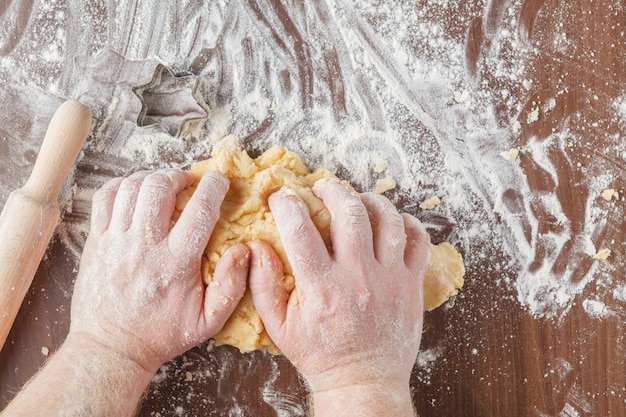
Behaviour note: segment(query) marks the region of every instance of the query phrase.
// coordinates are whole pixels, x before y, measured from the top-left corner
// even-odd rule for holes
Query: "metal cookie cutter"
[[[137,120],[137,125],[141,127],[160,125],[171,135],[177,137],[183,136],[208,118],[208,107],[200,93],[200,80],[196,75],[188,74],[178,76],[162,64],[158,64],[151,81],[147,84],[131,88],[141,102],[142,107]]]

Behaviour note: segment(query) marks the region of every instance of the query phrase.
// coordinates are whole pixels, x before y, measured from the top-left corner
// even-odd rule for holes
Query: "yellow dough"
[[[465,269],[462,257],[451,244],[444,242],[437,245],[431,245],[431,259],[424,280],[424,307],[425,311],[430,311],[444,303],[451,297],[458,293],[458,289],[462,287],[464,280]]]
[[[266,202],[270,195],[284,186],[296,192],[309,207],[311,217],[326,243],[330,248],[330,215],[321,201],[314,196],[310,189],[318,179],[336,177],[325,169],[318,169],[312,172],[305,166],[297,154],[275,146],[253,160],[241,148],[236,138],[231,136],[223,139],[215,145],[210,159],[194,163],[190,171],[200,179],[207,171],[219,171],[230,179],[230,187],[221,209],[220,218],[206,248],[202,261],[202,274],[206,286],[212,282],[214,269],[219,258],[234,244],[256,240],[263,240],[270,243],[284,264],[284,287],[289,291],[293,290],[295,283],[293,272],[281,243],[273,217]],[[464,267],[461,255],[449,244],[432,245],[431,263],[426,274],[424,286],[424,310],[430,310],[445,302],[463,285]],[[253,305],[251,294],[247,291],[223,329],[214,337],[216,345],[228,344],[237,347],[242,353],[264,348],[268,352],[278,354],[279,350],[265,331],[264,326]],[[194,191],[196,186],[191,186],[178,194],[174,219],[178,218]]]

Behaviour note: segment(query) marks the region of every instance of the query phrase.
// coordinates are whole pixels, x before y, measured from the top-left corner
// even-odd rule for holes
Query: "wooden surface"
[[[626,8],[621,1],[512,0],[436,2],[318,2],[305,6],[272,0],[225,6],[190,4],[170,6],[120,1],[117,7],[101,2],[92,5],[60,0],[53,4],[0,0],[0,172],[2,201],[28,177],[47,122],[64,98],[79,97],[93,108],[95,123],[82,159],[62,192],[64,215],[0,357],[0,407],[5,405],[62,342],[68,330],[71,293],[87,228],[91,193],[108,178],[143,167],[186,166],[191,159],[207,156],[209,146],[199,137],[235,132],[254,154],[276,141],[303,153],[308,164],[320,166],[333,151],[304,138],[337,135],[339,145],[352,131],[348,126],[368,124],[361,140],[396,138],[409,160],[421,163],[419,188],[387,194],[401,209],[414,213],[430,227],[434,241],[449,240],[464,254],[467,264],[466,284],[457,299],[426,315],[423,339],[411,384],[419,416],[626,416],[626,355],[623,320],[626,316],[624,210],[626,107]],[[260,353],[242,355],[230,347],[213,348],[209,341],[160,369],[139,415],[304,416],[307,391],[286,358]],[[148,83],[159,61],[192,78],[167,90],[168,95],[196,89],[210,115],[189,137],[166,140],[157,131],[136,126],[141,105],[131,88]],[[334,167],[348,178],[357,177],[349,156],[335,156]],[[442,196],[442,206],[431,211],[418,209],[417,202],[433,193]],[[276,104],[258,115],[248,109],[268,98]],[[502,159],[499,152],[520,147],[520,156],[512,162]],[[180,98],[185,113],[203,114],[196,105]],[[599,195],[605,188],[615,188],[619,196],[607,202]],[[600,247],[613,251],[605,262],[592,259]],[[151,152],[147,155],[130,138],[140,138]],[[155,117],[176,117],[160,107]]]

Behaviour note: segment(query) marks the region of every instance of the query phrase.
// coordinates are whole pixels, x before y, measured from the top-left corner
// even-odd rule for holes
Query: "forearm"
[[[135,362],[123,356],[83,339],[70,337],[39,373],[27,384],[1,415],[6,416],[86,416],[133,416],[143,394],[152,377],[152,373],[144,369]]]
[[[415,413],[408,383],[397,386],[380,383],[365,385],[350,385],[330,391],[314,392],[311,397],[310,417],[345,417],[349,416],[370,417],[414,417]]]

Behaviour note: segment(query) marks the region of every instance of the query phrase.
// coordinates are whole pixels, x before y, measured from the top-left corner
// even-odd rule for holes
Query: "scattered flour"
[[[626,284],[622,284],[613,289],[613,296],[615,299],[620,301],[626,303]]]
[[[451,241],[465,254],[470,282],[477,286],[503,285],[506,293],[533,316],[561,320],[579,299],[588,316],[602,320],[612,315],[606,304],[611,298],[626,303],[626,287],[613,280],[613,265],[622,261],[616,250],[602,262],[592,261],[597,248],[620,248],[610,225],[624,217],[619,193],[605,194],[619,179],[606,174],[607,162],[616,156],[626,160],[626,150],[619,130],[614,136],[614,144],[601,151],[585,143],[595,123],[579,112],[557,123],[543,137],[527,133],[551,120],[560,97],[569,94],[569,85],[558,85],[558,91],[541,100],[530,93],[541,81],[529,76],[530,60],[540,52],[518,20],[523,1],[507,1],[500,17],[486,15],[493,2],[453,2],[441,0],[423,3],[359,0],[353,3],[341,0],[290,4],[284,12],[216,1],[205,4],[188,0],[176,3],[124,0],[112,4],[60,1],[35,3],[27,28],[8,23],[5,30],[23,39],[0,56],[0,81],[8,87],[0,92],[0,99],[16,108],[0,118],[3,126],[16,122],[30,133],[27,141],[2,132],[0,150],[11,157],[2,170],[2,192],[5,196],[23,180],[32,165],[36,141],[45,129],[42,115],[50,115],[61,97],[79,97],[92,106],[96,120],[91,138],[78,165],[73,193],[57,235],[77,260],[87,232],[91,195],[107,179],[143,168],[186,167],[195,159],[207,157],[215,140],[226,134],[238,135],[252,154],[277,143],[302,154],[310,167],[323,166],[350,181],[361,191],[388,191],[392,200],[420,218],[437,239]],[[176,73],[194,73],[200,84],[199,92],[211,113],[196,131],[172,138],[160,124],[140,129],[136,123],[141,104],[130,88],[149,82],[157,63],[164,63]],[[206,372],[184,371],[189,362],[166,365],[155,377],[152,395],[158,395],[164,380],[181,377],[181,384],[200,383],[221,373],[216,365]],[[261,397],[281,415],[305,415],[295,399],[271,390],[279,374],[270,374]],[[477,20],[486,23],[482,49],[473,62],[466,55],[467,29]],[[420,380],[428,384],[442,349],[434,348],[421,352],[416,367]],[[626,95],[610,101],[619,126],[626,126]],[[582,295],[600,277],[607,288],[608,301]],[[571,53],[572,43],[563,30],[552,41],[562,53]],[[497,283],[479,281],[486,258]],[[171,412],[184,415],[183,396],[173,399]],[[17,1],[7,7],[5,21],[16,21]],[[578,198],[575,213],[563,205],[563,198]],[[223,406],[232,415],[244,412],[238,403]],[[481,81],[500,86],[498,91],[486,90]],[[540,184],[528,182],[530,173],[538,175]],[[579,267],[582,257],[592,260],[588,267]],[[551,220],[546,223],[537,218],[538,211]],[[574,125],[590,126],[588,131],[575,130]],[[434,194],[438,200],[421,207]],[[289,18],[288,27],[278,21]]]
[[[581,303],[584,309],[591,317],[598,318],[604,318],[612,314],[611,312],[603,302],[595,300],[586,299]]]
[[[418,355],[416,362],[416,366],[418,371],[418,377],[422,383],[430,384],[432,374],[435,367],[438,359],[443,352],[442,348],[431,348],[429,349],[421,350]]]

